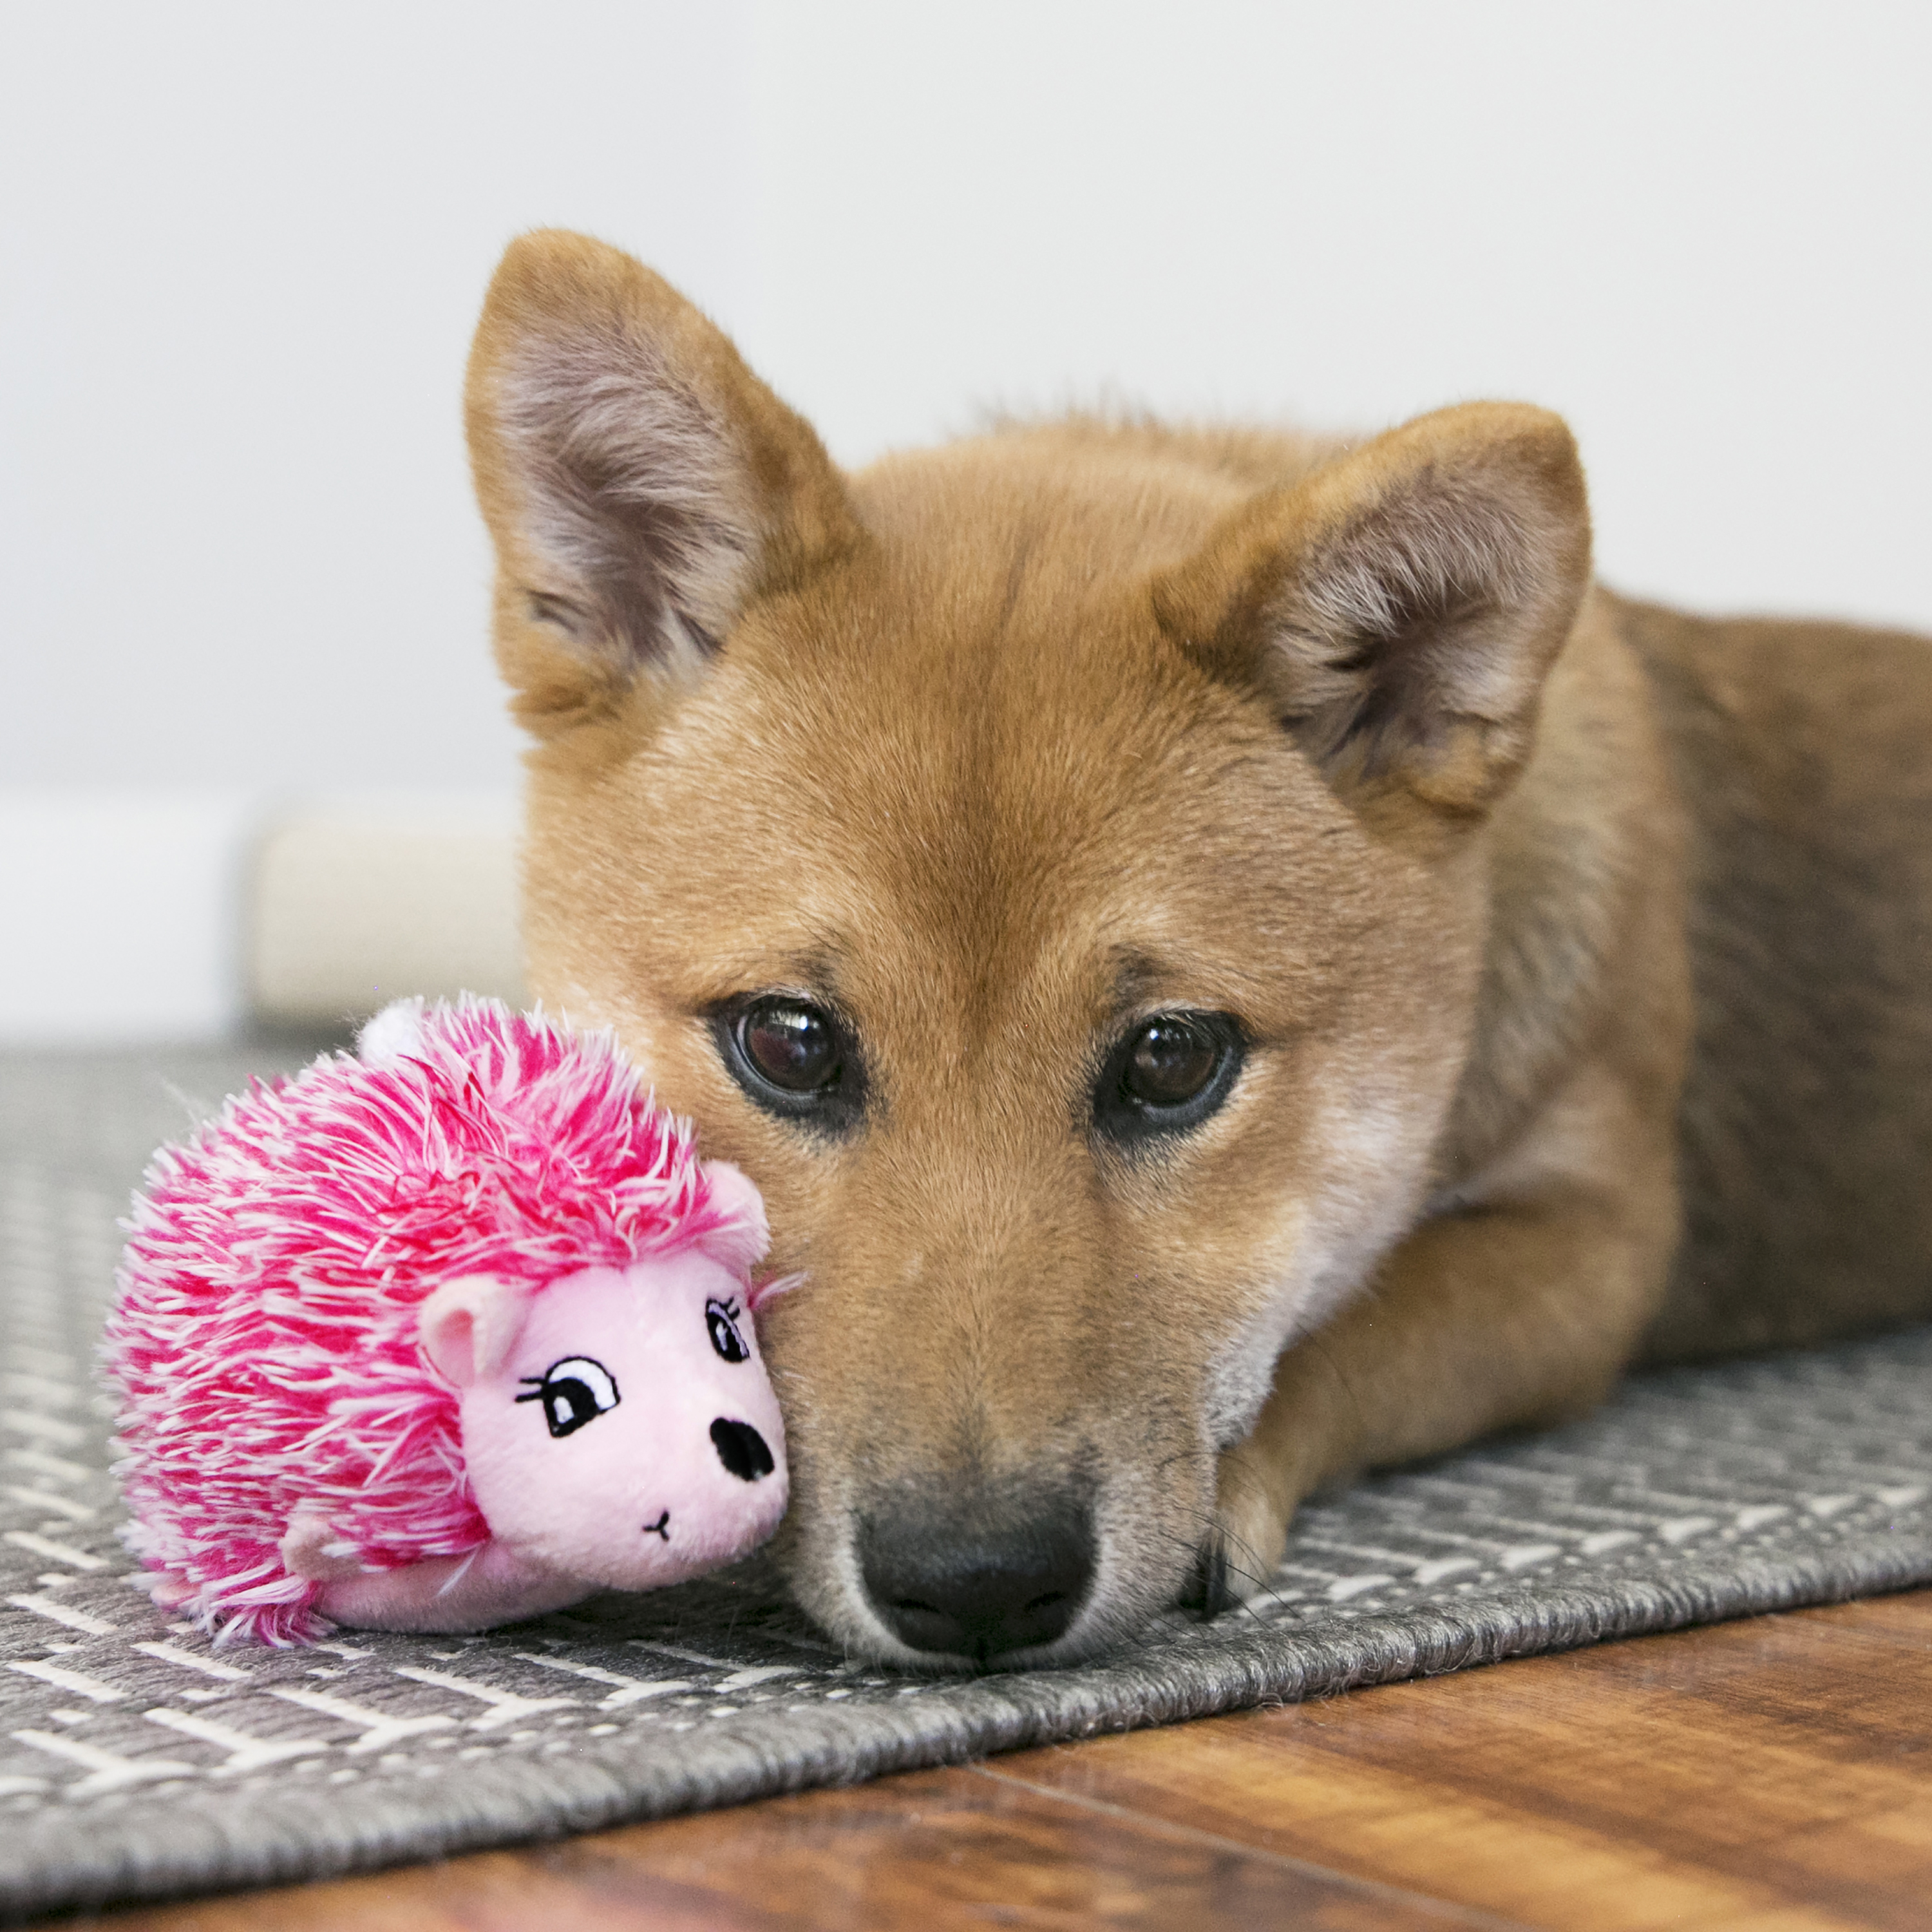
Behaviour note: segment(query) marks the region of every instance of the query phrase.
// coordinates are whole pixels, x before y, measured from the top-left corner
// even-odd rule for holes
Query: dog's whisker
[[[1272,1569],[1246,1540],[1234,1534],[1210,1513],[1190,1508],[1186,1513],[1198,1517],[1206,1527],[1207,1535],[1193,1542],[1171,1531],[1159,1530],[1156,1533],[1165,1540],[1178,1544],[1198,1556],[1210,1541],[1219,1544],[1226,1571],[1252,1585],[1283,1609],[1289,1607],[1287,1600],[1271,1586]],[[1247,1568],[1232,1560],[1230,1552],[1234,1550],[1246,1556],[1254,1568]]]
[[[1220,1540],[1224,1545],[1237,1549],[1256,1567],[1252,1570],[1237,1570],[1236,1573],[1260,1584],[1274,1574],[1274,1568],[1250,1541],[1234,1533],[1213,1513],[1190,1508],[1189,1514],[1198,1516],[1207,1527],[1208,1534]]]
[[[1256,1586],[1256,1592],[1270,1598],[1276,1606],[1285,1610],[1290,1607],[1287,1600],[1271,1587],[1268,1576],[1258,1570],[1248,1569],[1227,1558],[1226,1542],[1220,1544],[1224,1572]],[[1237,1598],[1211,1609],[1204,1602],[1204,1612],[1209,1616],[1221,1615],[1234,1610],[1242,1610],[1254,1615],[1252,1604],[1246,1598]],[[1163,1540],[1177,1544],[1198,1557],[1204,1546],[1168,1532],[1157,1532]]]
[[[1359,1420],[1366,1418],[1366,1410],[1359,1394],[1340,1360],[1318,1330],[1306,1339],[1306,1346],[1311,1346],[1328,1367],[1334,1380],[1354,1409]],[[1380,1300],[1379,1293],[1372,1283],[1364,1292],[1362,1298],[1366,1300]]]

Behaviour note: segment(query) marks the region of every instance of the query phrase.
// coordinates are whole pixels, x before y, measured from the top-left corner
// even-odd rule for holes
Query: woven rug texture
[[[300,1058],[260,1051],[26,1055],[0,1061],[0,1915],[302,1879],[547,1836],[1676,1626],[1932,1582],[1932,1330],[1913,1330],[1836,1350],[1643,1378],[1586,1423],[1370,1481],[1305,1510],[1268,1592],[1250,1608],[1204,1624],[1174,1614],[1130,1647],[1078,1668],[958,1678],[895,1676],[830,1648],[756,1569],[640,1598],[612,1596],[524,1625],[470,1640],[359,1635],[298,1652],[221,1649],[154,1610],[130,1584],[92,1357],[130,1191],[156,1142],[179,1136],[248,1076]]]

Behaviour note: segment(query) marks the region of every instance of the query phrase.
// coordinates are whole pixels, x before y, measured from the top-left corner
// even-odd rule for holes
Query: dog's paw
[[[1190,1586],[1180,1599],[1183,1605],[1208,1619],[1268,1591],[1285,1548],[1290,1509],[1250,1483],[1230,1480],[1226,1461],[1213,1524],[1200,1546]]]

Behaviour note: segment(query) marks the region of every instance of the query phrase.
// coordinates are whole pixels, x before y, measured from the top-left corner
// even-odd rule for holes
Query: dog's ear
[[[1264,496],[1234,514],[1196,558],[1154,586],[1162,626],[1213,672],[1259,692],[1343,795],[1375,800],[1406,794],[1454,817],[1480,814],[1501,796],[1528,756],[1544,676],[1574,620],[1589,575],[1589,528],[1585,483],[1573,438],[1558,417],[1526,406],[1477,403],[1420,418],[1332,461],[1295,488]]]
[[[644,674],[674,680],[702,669],[753,597],[793,581],[856,538],[857,526],[838,475],[813,430],[750,372],[724,335],[659,277],[623,252],[566,231],[537,231],[512,244],[490,284],[469,366],[465,412],[478,499],[497,550],[497,651],[524,722],[544,736],[598,711]]]

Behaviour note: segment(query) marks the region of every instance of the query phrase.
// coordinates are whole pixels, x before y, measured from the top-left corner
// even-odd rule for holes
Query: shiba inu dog
[[[1177,1599],[1215,1607],[1268,1577],[1298,1500],[1346,1474],[1586,1409],[1632,1360],[1811,1340],[1932,1309],[1932,656],[1918,639],[1796,623],[1710,623],[1630,604],[1593,585],[1583,472],[1559,419],[1514,404],[1452,407],[1359,443],[1070,418],[985,436],[844,473],[697,310],[632,258],[580,236],[546,232],[512,247],[488,296],[466,392],[476,480],[498,556],[496,649],[530,733],[525,930],[532,988],[576,1021],[614,1026],[658,1090],[764,1190],[779,1268],[806,1276],[764,1329],[792,1448],[794,1502],[777,1547],[803,1605],[854,1649],[910,1665],[1062,1661],[1117,1640]]]

